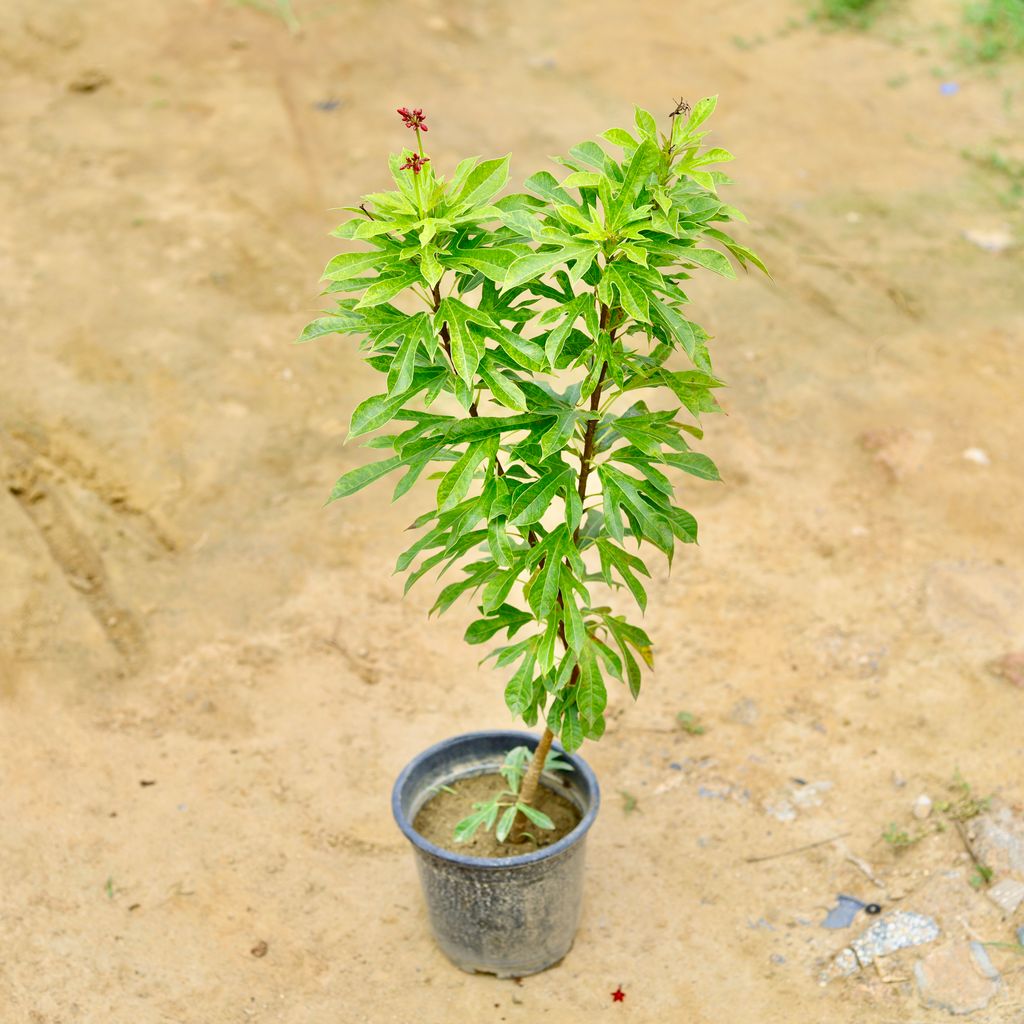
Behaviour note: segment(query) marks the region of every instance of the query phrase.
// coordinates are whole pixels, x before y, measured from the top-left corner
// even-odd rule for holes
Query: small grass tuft
[[[1024,55],[1024,0],[975,0],[965,6],[964,17],[971,34],[960,42],[967,60],[984,63],[993,63],[1011,57]]]
[[[839,25],[858,28],[868,28],[884,5],[884,0],[819,0],[811,13],[812,19],[827,21]]]
[[[923,834],[912,835],[905,830],[900,828],[896,823],[892,822],[882,831],[882,837],[889,846],[895,850],[901,850],[906,849],[914,845],[923,838]]]
[[[706,728],[697,716],[687,711],[679,711],[676,716],[677,723],[683,731],[690,735],[702,735],[706,732]]]

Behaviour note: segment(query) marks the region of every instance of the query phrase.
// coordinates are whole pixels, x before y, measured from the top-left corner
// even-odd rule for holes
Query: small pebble
[[[963,237],[972,244],[989,253],[998,254],[1004,252],[1013,245],[1013,236],[1009,230],[1005,228],[988,229],[980,228],[963,230]]]
[[[965,450],[962,454],[963,459],[978,465],[987,466],[991,464],[990,456],[981,448],[972,447]]]
[[[925,820],[930,816],[932,809],[932,799],[926,794],[921,794],[915,800],[913,806],[913,816],[918,820]]]
[[[958,83],[952,81],[942,82],[939,88],[942,95],[955,95],[960,91],[960,87]]]

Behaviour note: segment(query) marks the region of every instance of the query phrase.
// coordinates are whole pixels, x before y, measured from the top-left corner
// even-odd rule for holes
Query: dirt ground
[[[1023,250],[986,251],[963,232],[1022,233],[1021,216],[962,154],[1021,135],[1024,83],[1020,64],[989,74],[947,60],[952,3],[908,2],[866,34],[819,31],[798,2],[663,3],[656,0],[296,2],[300,32],[250,4],[7,0],[0,11],[0,475],[0,1020],[5,1024],[295,1024],[549,1020],[769,1024],[941,1021],[948,1015],[921,1005],[911,968],[926,946],[824,986],[818,975],[871,919],[834,933],[818,926],[838,892],[935,917],[946,938],[1011,943],[1017,926],[968,883],[973,864],[956,831],[910,815],[919,793],[940,801],[956,771],[1011,816],[1024,802],[1024,691],[987,666],[1024,645]],[[390,507],[381,488],[324,509],[333,479],[372,455],[343,441],[348,414],[373,381],[346,339],[290,345],[318,307],[317,284],[341,205],[385,183],[386,153],[408,142],[392,110],[403,103],[428,110],[435,163],[511,152],[517,178],[644,105],[655,111],[718,92],[715,141],[737,152],[732,200],[751,216],[741,234],[770,264],[776,280],[699,281],[693,316],[713,333],[729,416],[710,420],[707,446],[727,482],[692,484],[684,498],[702,524],[702,544],[657,575],[647,620],[659,663],[637,705],[617,692],[606,739],[583,750],[604,785],[604,806],[589,839],[586,913],[573,951],[560,967],[518,983],[458,973],[429,939],[411,854],[389,816],[389,787],[408,758],[448,734],[508,724],[501,681],[461,640],[469,606],[428,622],[429,583],[403,598],[392,568],[417,500]],[[1024,1021],[1024,957],[992,946],[1003,988],[971,1021]],[[890,822],[923,839],[901,852],[881,837]],[[682,709],[707,728],[692,736],[673,726]],[[840,836],[801,853],[747,862]]]

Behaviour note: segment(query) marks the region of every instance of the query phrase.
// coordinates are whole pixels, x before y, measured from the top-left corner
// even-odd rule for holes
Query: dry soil
[[[1024,645],[1024,382],[1021,248],[977,245],[1022,230],[1005,181],[963,158],[962,150],[1021,156],[1022,65],[986,71],[952,61],[957,4],[908,0],[863,33],[820,31],[794,2],[295,1],[296,25],[253,2],[6,0],[0,11],[0,476],[0,1020],[5,1024],[287,1024],[596,1021],[776,1024],[941,1021],[917,1001],[913,957],[821,987],[820,969],[867,921],[839,934],[818,927],[837,891],[936,916],[948,937],[1010,942],[1014,929],[968,881],[973,867],[955,832],[910,817],[920,792],[941,800],[955,771],[1018,814],[1024,794],[1024,691],[986,666]],[[348,413],[374,382],[347,339],[290,346],[319,303],[316,283],[341,206],[386,183],[386,154],[409,141],[393,112],[401,104],[426,108],[435,163],[510,152],[520,179],[569,146],[631,116],[634,101],[655,111],[717,92],[714,140],[738,153],[732,199],[751,216],[741,235],[770,263],[775,280],[698,281],[693,316],[712,332],[729,416],[710,420],[707,445],[726,481],[686,488],[703,540],[656,574],[647,620],[659,662],[638,704],[616,692],[605,739],[583,750],[604,784],[604,807],[589,839],[586,911],[574,950],[559,968],[518,983],[459,973],[428,936],[411,854],[389,816],[391,782],[411,755],[449,734],[507,724],[502,679],[461,642],[470,607],[428,622],[429,583],[405,598],[392,568],[418,500],[390,506],[380,489],[324,509],[332,481],[373,454],[343,442]],[[1022,1017],[1022,957],[993,946],[1004,988],[978,1020],[1015,1024]],[[890,822],[923,838],[901,854],[881,837]],[[674,727],[681,710],[700,717],[702,736]]]

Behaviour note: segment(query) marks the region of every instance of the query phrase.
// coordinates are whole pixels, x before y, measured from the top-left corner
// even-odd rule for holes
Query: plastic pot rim
[[[557,856],[583,839],[596,818],[600,803],[600,792],[596,776],[588,764],[577,754],[568,754],[555,740],[551,747],[573,766],[574,772],[583,778],[590,791],[590,803],[578,824],[572,831],[551,845],[530,853],[506,857],[477,857],[458,853],[433,844],[415,830],[402,809],[402,794],[409,778],[422,763],[456,742],[506,736],[511,742],[511,746],[528,745],[534,750],[540,739],[534,734],[521,731],[494,729],[460,734],[438,742],[421,752],[409,762],[399,775],[392,790],[391,802],[393,815],[401,831],[414,846],[435,857],[456,864],[484,869],[506,869],[543,861]]]

